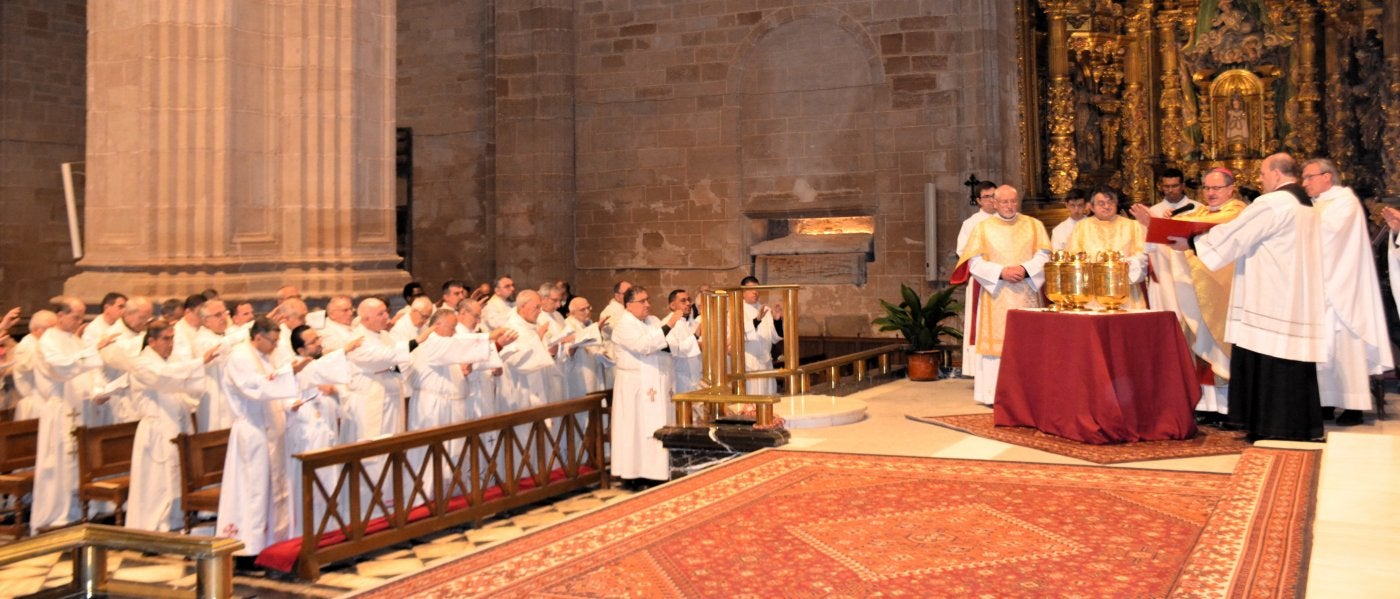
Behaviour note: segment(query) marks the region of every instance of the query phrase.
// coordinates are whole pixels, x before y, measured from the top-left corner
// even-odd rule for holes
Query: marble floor
[[[1262,445],[1319,448],[1324,452],[1315,525],[1308,570],[1307,598],[1400,597],[1400,490],[1400,418],[1377,423],[1369,419],[1365,426],[1329,429],[1326,444],[1266,442]],[[841,426],[792,430],[792,441],[785,449],[1075,464],[1085,464],[1075,459],[985,439],[906,419],[907,415],[930,416],[987,412],[971,401],[971,380],[947,380],[928,383],[897,381],[852,395],[867,405],[866,419]],[[612,489],[584,492],[487,522],[483,527],[454,529],[382,551],[354,562],[330,566],[315,584],[304,584],[286,576],[241,571],[235,578],[235,594],[240,597],[334,597],[367,588],[441,560],[451,559],[630,497],[627,491]],[[176,588],[193,588],[193,566],[181,560],[121,552],[108,559],[116,579],[161,583]],[[71,574],[71,564],[58,554],[0,568],[0,597],[22,595],[65,583]],[[1116,465],[1121,467],[1231,472],[1238,456],[1211,456]],[[1400,395],[1389,396],[1390,413],[1400,412]]]

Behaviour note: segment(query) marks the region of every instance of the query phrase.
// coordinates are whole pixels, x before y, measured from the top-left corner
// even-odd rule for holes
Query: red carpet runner
[[[932,424],[981,437],[1101,464],[1123,463],[1241,453],[1252,444],[1244,442],[1244,432],[1231,432],[1208,426],[1199,426],[1197,436],[1191,439],[1150,441],[1116,444],[1094,445],[1045,433],[1030,427],[995,426],[992,413],[922,417],[907,415],[910,420]]]
[[[1249,448],[1232,475],[1113,468],[779,451],[760,452],[576,519],[390,583],[360,597],[465,596],[637,597],[920,596],[1054,596],[1111,597],[1219,596],[1291,596],[1301,593],[1318,466],[1316,452]]]

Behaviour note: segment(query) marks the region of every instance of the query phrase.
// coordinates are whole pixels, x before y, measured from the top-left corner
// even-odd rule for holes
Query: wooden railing
[[[608,485],[604,459],[606,401],[608,390],[558,403],[428,430],[409,432],[386,439],[362,442],[294,456],[302,462],[302,506],[295,506],[303,515],[296,570],[299,577],[312,581],[319,576],[321,566],[471,521],[479,525],[488,516],[595,484]],[[322,513],[316,514],[316,502],[322,502]],[[328,486],[322,478],[335,481]]]
[[[881,374],[888,374],[891,370],[891,359],[893,355],[905,352],[908,348],[908,344],[896,343],[802,365],[796,367],[797,393],[808,393],[811,389],[811,380],[813,376],[825,375],[828,388],[835,388],[843,377],[842,370],[849,366],[856,381],[864,381],[869,374],[869,360],[876,360],[876,370]]]
[[[190,595],[163,585],[153,585],[107,580],[107,550],[128,550],[185,556],[196,562],[196,587],[192,595],[202,598],[226,598],[232,596],[232,555],[243,548],[243,544],[235,539],[192,536],[173,533],[143,531],[105,525],[79,524],[0,546],[0,566],[6,565],[58,552],[73,551],[73,579],[70,585],[45,591],[33,596],[84,597],[117,595],[122,596],[165,597]]]

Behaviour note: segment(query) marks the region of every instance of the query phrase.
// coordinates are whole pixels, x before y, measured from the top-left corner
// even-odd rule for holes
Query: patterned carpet
[[[1075,458],[1099,464],[1110,464],[1240,453],[1252,445],[1243,441],[1244,433],[1225,431],[1208,426],[1198,426],[1198,435],[1194,439],[1153,441],[1107,445],[1094,445],[1043,433],[1031,427],[998,427],[994,425],[992,413],[926,417],[906,416],[911,420],[937,425],[977,436]]]
[[[1151,470],[765,450],[501,545],[437,566],[356,596],[370,598],[499,596],[798,597],[927,596],[931,589],[946,596],[1290,596],[1301,593],[1318,469],[1317,452],[1250,448],[1231,475]]]

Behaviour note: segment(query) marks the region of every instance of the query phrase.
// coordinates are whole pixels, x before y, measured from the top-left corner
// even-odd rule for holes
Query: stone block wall
[[[494,38],[490,28],[494,14],[488,2],[445,2],[438,0],[398,0],[397,102],[398,126],[413,129],[413,262],[408,268],[435,298],[442,282],[455,277],[477,282],[490,279],[496,271],[495,212],[489,198],[493,197],[495,121]]]
[[[598,302],[613,279],[624,276],[659,290],[733,285],[750,270],[749,246],[762,239],[757,221],[775,213],[787,216],[873,215],[876,245],[866,285],[813,285],[804,293],[804,331],[831,334],[862,334],[860,324],[879,307],[874,297],[895,297],[901,281],[924,287],[924,186],[931,181],[938,189],[939,254],[949,259],[960,221],[971,213],[961,181],[971,172],[997,180],[1019,171],[1014,4],[970,1],[759,2],[731,1],[627,2],[585,0],[578,3],[576,106],[577,154],[576,246],[578,291]]]
[[[0,4],[0,216],[0,306],[25,305],[26,313],[43,306],[49,297],[62,293],[64,280],[76,272],[69,240],[60,163],[84,161],[85,105],[86,2],[76,1],[38,0],[8,0]]]

